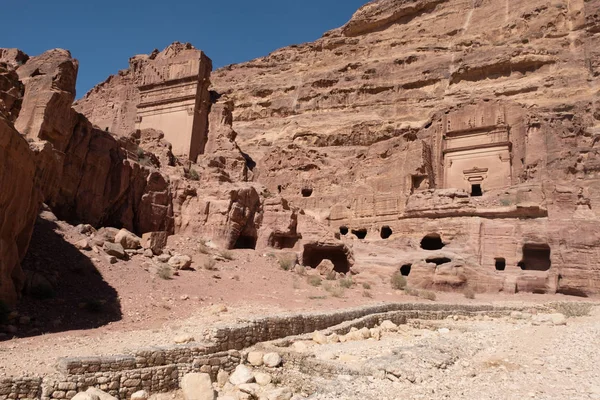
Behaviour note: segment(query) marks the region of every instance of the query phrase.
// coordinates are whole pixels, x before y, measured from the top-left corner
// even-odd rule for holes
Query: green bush
[[[188,178],[191,180],[195,181],[199,181],[200,180],[200,176],[196,170],[192,168],[191,167],[188,174]]]
[[[363,289],[369,290],[371,289],[371,285],[370,284],[365,282],[365,283],[362,284]]]
[[[337,285],[333,285],[328,283],[324,285],[323,286],[323,287],[326,291],[332,295],[332,297],[341,298],[343,297],[345,291],[344,287],[339,286]]]
[[[398,271],[393,274],[391,278],[391,282],[392,288],[393,288],[397,290],[401,290],[405,288],[407,284],[407,281],[405,277]]]

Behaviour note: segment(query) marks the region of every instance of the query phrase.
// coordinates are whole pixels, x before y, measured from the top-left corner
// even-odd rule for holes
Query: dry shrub
[[[352,277],[347,277],[339,280],[339,286],[343,288],[347,289],[351,288],[354,284]]]
[[[288,271],[292,269],[295,265],[295,260],[294,260],[290,257],[279,257],[278,261],[280,268],[284,270],[284,271]]]
[[[405,277],[398,271],[393,274],[391,278],[391,282],[392,288],[393,288],[397,290],[401,290],[405,288],[407,284],[407,281]]]
[[[316,287],[321,286],[322,283],[322,279],[318,276],[310,276],[307,278],[307,282],[312,286]]]
[[[233,252],[232,252],[228,250],[223,250],[220,252],[220,256],[225,259],[228,260],[234,260]]]
[[[171,280],[173,276],[173,272],[170,266],[168,265],[162,265],[157,269],[157,274],[161,279],[166,280]]]
[[[207,259],[203,265],[204,269],[211,271],[215,271],[219,269],[216,266],[216,261],[213,259]]]

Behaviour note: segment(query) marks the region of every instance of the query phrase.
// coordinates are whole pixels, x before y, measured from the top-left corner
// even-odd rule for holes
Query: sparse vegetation
[[[280,268],[284,270],[285,271],[290,271],[295,265],[295,260],[290,257],[279,257],[278,261]]]
[[[366,282],[362,284],[363,289],[368,290],[372,289],[371,288],[371,285],[368,283]]]
[[[163,265],[158,268],[157,273],[157,274],[161,279],[166,280],[171,280],[173,276],[173,272],[170,266],[168,265]]]
[[[558,303],[551,305],[557,312],[562,313],[566,317],[570,318],[574,317],[589,316],[591,312],[593,305],[589,303],[569,302],[562,303]]]
[[[201,239],[199,245],[199,252],[203,254],[210,254],[210,248],[206,245],[206,241],[203,239]]]
[[[346,277],[339,280],[339,286],[343,288],[347,289],[351,288],[354,284],[352,277]]]
[[[419,290],[411,287],[405,287],[404,291],[407,295],[417,297],[419,296]]]
[[[309,296],[308,298],[311,300],[322,300],[327,298],[327,296]]]
[[[463,295],[464,293],[465,298],[470,299],[475,299],[476,294],[474,288],[467,286],[464,290]]]
[[[332,297],[340,298],[343,297],[345,291],[344,287],[337,285],[333,285],[328,283],[323,285],[323,287],[327,292],[331,294]]]
[[[190,169],[188,173],[188,178],[191,180],[195,181],[199,181],[200,180],[200,176],[198,172],[195,169],[191,168]]]
[[[363,290],[362,295],[363,297],[368,298],[373,298],[373,296],[371,292],[367,290]]]
[[[205,261],[203,266],[205,270],[212,271],[217,271],[218,269],[216,266],[216,262],[214,259],[210,258]]]
[[[435,301],[437,297],[436,296],[435,292],[430,291],[426,290],[420,290],[418,294],[419,297],[422,298],[433,301]]]
[[[232,252],[229,250],[223,250],[220,252],[220,256],[225,259],[228,260],[234,260],[234,257],[233,252]]]
[[[322,283],[322,279],[318,276],[310,276],[307,278],[307,282],[312,286],[316,287],[321,286]]]
[[[336,272],[334,271],[332,271],[328,273],[326,277],[327,280],[332,281],[336,280],[337,276]]]
[[[139,160],[146,158],[146,155],[144,150],[140,147],[138,147],[136,153]]]
[[[404,289],[407,285],[407,281],[405,277],[399,272],[401,271],[398,271],[393,274],[391,278],[391,282],[392,288],[397,289],[395,290],[400,290]]]

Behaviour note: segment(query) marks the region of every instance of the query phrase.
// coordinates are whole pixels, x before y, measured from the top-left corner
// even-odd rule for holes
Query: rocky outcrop
[[[37,185],[35,161],[27,143],[8,121],[0,116],[0,186],[3,190],[0,190],[0,300],[12,305],[16,302],[19,293],[24,283],[24,276],[20,263],[26,253],[39,207],[41,203],[41,194]]]

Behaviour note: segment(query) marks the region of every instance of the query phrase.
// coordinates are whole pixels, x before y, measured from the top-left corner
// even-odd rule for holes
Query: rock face
[[[176,156],[187,156],[191,161],[196,161],[198,155],[205,152],[210,96],[208,90],[212,68],[212,62],[206,55],[189,44],[174,43],[161,52],[157,50],[149,55],[139,55],[131,58],[129,70],[120,71],[118,75],[109,77],[107,81],[93,89],[82,99],[76,103],[75,108],[87,116],[91,122],[105,130],[122,136],[127,135],[137,129],[151,128],[163,131],[167,140],[172,144]]]
[[[445,290],[458,290],[470,284],[480,291],[529,291],[586,295],[600,292],[598,224],[600,206],[597,137],[600,132],[598,17],[600,2],[578,0],[501,2],[487,1],[463,2],[448,0],[379,0],[363,6],[345,26],[328,32],[316,42],[280,49],[266,57],[216,70],[212,77],[215,90],[237,106],[232,116],[239,143],[257,164],[256,180],[327,225],[331,232],[340,232],[346,242],[364,239],[395,249],[396,268],[410,270],[409,284]],[[427,243],[438,236],[448,254],[432,254]],[[377,258],[357,255],[356,263],[364,267],[379,265]]]

